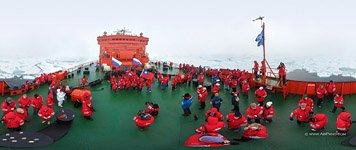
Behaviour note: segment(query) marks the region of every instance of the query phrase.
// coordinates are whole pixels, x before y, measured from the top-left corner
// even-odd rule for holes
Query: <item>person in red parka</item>
[[[46,102],[46,104],[47,106],[52,108],[54,105],[54,98],[52,90],[50,90],[50,92],[47,97]]]
[[[90,101],[86,100],[88,101],[83,101],[82,106],[82,110],[81,112],[84,117],[88,120],[92,120],[94,119],[90,116],[92,116],[94,111],[95,111],[92,105],[91,101]]]
[[[229,113],[226,117],[226,119],[228,126],[228,128],[232,130],[237,130],[241,128],[242,126],[246,126],[248,123],[247,119],[239,112],[231,112],[233,113]]]
[[[254,65],[253,70],[255,78],[256,80],[258,77],[259,65],[257,61],[254,61]]]
[[[214,117],[210,117],[207,119],[207,123],[204,124],[200,127],[195,130],[198,133],[219,133],[221,129],[225,126],[224,123],[219,121],[218,118]]]
[[[275,114],[274,109],[272,105],[273,103],[269,101],[269,102],[266,103],[263,108],[262,119],[264,119],[266,123],[268,123],[272,122],[272,119],[274,115]]]
[[[245,96],[246,94],[247,100],[249,98],[248,91],[249,93],[250,86],[248,82],[246,81],[248,80],[244,80],[242,84],[242,92]]]
[[[336,123],[337,133],[339,133],[339,135],[346,135],[350,128],[352,123],[354,123],[351,120],[351,114],[348,112],[342,112],[338,115]]]
[[[5,123],[6,124],[6,128],[11,130],[14,131],[21,131],[21,127],[24,123],[24,119],[23,121],[20,117],[16,116],[14,112],[10,112],[6,114],[2,119],[2,123]]]
[[[23,94],[18,100],[19,107],[26,110],[27,112],[29,107],[30,107],[31,103],[31,99],[25,94]]]
[[[236,93],[237,89],[236,90],[238,82],[234,77],[231,81],[230,85],[234,93],[235,91]]]
[[[335,84],[331,79],[327,87],[328,101],[329,103],[331,101],[336,93],[336,85]]]
[[[265,97],[267,97],[267,93],[262,86],[260,88],[255,91],[256,100],[259,104],[260,108],[261,106],[262,108],[263,104]]]
[[[136,126],[140,128],[140,130],[143,130],[150,126],[153,122],[154,121],[154,117],[147,113],[145,113],[145,110],[140,110],[135,116],[133,119],[136,125]]]
[[[5,99],[2,104],[2,111],[4,115],[5,115],[10,112],[13,112],[16,107],[16,102],[14,101],[9,97]]]
[[[299,102],[298,105],[303,104],[301,103],[306,103],[308,107],[310,107],[312,112],[313,112],[314,104],[312,99],[307,96],[309,95],[305,94],[304,94],[302,98]]]
[[[303,127],[305,126],[304,123],[307,122],[310,116],[311,112],[311,108],[307,106],[307,104],[305,103],[301,103],[303,104],[299,104],[299,107],[293,111],[290,115],[290,120],[293,121],[294,116],[297,116],[297,121],[298,125]]]
[[[336,94],[334,98],[334,106],[331,112],[334,113],[335,113],[336,109],[339,108],[343,110],[341,111],[345,111],[344,102],[344,100],[342,96],[340,95],[342,94]]]
[[[285,64],[281,62],[279,66],[276,68],[280,71],[279,72],[280,83],[283,83],[284,86],[286,82],[286,68]]]
[[[206,121],[207,121],[209,117],[214,117],[218,118],[219,121],[222,121],[224,117],[217,109],[217,108],[214,107],[212,108],[209,110],[208,109],[205,115],[206,117]]]
[[[257,106],[256,103],[251,103],[249,107],[247,108],[246,113],[248,121],[249,123],[253,118],[255,121],[255,123],[260,123],[260,119],[263,112],[262,108]]]
[[[211,99],[216,95],[214,94],[218,94],[220,90],[220,85],[221,84],[217,83],[213,85],[212,90],[212,94]]]
[[[198,85],[203,85],[204,80],[204,76],[205,77],[203,73],[200,73],[199,77],[198,75]]]
[[[26,110],[21,108],[17,108],[16,111],[15,115],[21,118],[22,120],[27,121],[28,117],[28,114]]]
[[[146,80],[146,84],[147,92],[146,90],[147,94],[149,92],[151,92],[152,82],[152,80]]]
[[[50,124],[50,120],[53,116],[54,114],[54,110],[50,107],[46,106],[42,106],[38,113],[38,116],[42,118],[43,119],[42,124],[47,122],[48,126]]]
[[[38,112],[42,106],[43,104],[43,99],[41,95],[37,94],[36,94],[32,97],[32,101],[31,106],[33,106],[34,110],[34,114],[38,114]]]
[[[267,132],[266,127],[258,123],[253,123],[244,128],[244,132],[241,138],[239,139],[233,139],[242,142],[249,141],[252,139],[261,139],[269,137]]]
[[[317,93],[316,94],[318,99],[317,104],[317,105],[320,109],[321,105],[321,104],[325,95],[326,93],[327,95],[327,91],[324,87],[324,85],[319,85],[321,86],[317,89]]]
[[[206,98],[207,100],[208,93],[206,87],[203,87],[201,91],[199,90],[197,91],[198,97],[198,99],[200,103],[200,108],[198,109],[205,109],[206,103],[205,105]]]
[[[83,76],[81,80],[81,86],[85,86],[87,84],[87,80],[85,76]]]
[[[316,114],[310,118],[309,121],[310,126],[312,131],[318,131],[324,129],[324,126],[327,124],[328,120],[326,115],[324,114]]]

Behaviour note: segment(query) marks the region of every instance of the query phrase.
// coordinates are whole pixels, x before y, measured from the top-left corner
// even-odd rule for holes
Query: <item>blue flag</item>
[[[260,34],[256,37],[255,41],[257,42],[257,46],[260,46],[264,44],[264,30],[262,30]]]

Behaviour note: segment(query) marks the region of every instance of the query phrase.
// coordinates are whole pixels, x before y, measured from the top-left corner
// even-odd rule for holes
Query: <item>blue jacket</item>
[[[192,103],[193,99],[193,97],[189,98],[191,99],[187,99],[183,98],[182,103],[182,109],[186,109],[190,107]]]
[[[237,105],[235,106],[239,105],[239,96],[233,96],[231,100],[232,101],[232,105]],[[237,100],[238,100],[238,101],[237,102]]]
[[[218,96],[216,96],[210,101],[214,104],[222,104],[220,103],[224,100]]]

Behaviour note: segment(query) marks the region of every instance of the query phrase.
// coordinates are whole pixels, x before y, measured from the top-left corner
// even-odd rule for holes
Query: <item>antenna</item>
[[[130,31],[124,27],[124,28],[120,30],[118,29],[115,31],[113,32],[116,33],[118,35],[125,35],[127,33],[131,33],[131,31]]]
[[[251,21],[254,21],[252,22],[259,20],[261,20],[261,27],[263,23],[264,16],[259,16],[259,17]]]

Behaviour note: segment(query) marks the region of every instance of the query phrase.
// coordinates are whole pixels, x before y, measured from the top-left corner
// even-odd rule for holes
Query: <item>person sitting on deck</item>
[[[21,118],[22,120],[27,121],[28,117],[28,114],[26,110],[21,108],[17,108],[16,111],[15,115]]]
[[[224,117],[217,109],[218,108],[213,108],[215,107],[212,108],[206,111],[208,112],[205,113],[206,119],[206,121],[209,121],[207,120],[209,117],[213,117],[218,118],[219,121],[222,121]]]
[[[257,106],[256,103],[251,103],[249,107],[248,108],[247,107],[246,114],[248,118],[248,122],[250,122],[253,118],[255,121],[255,123],[260,123],[260,119],[263,112],[262,108]]]
[[[188,93],[187,93],[183,96],[182,105],[183,106],[181,106],[183,110],[184,113],[181,115],[185,116],[189,116],[191,114],[190,107],[192,103],[193,99],[191,95]]]
[[[153,102],[146,101],[148,102],[145,102],[146,108],[145,112],[151,114],[153,116],[157,116],[160,109],[158,104],[154,104]]]
[[[269,102],[266,103],[263,107],[262,119],[264,119],[266,123],[268,123],[272,122],[272,119],[274,115],[275,114],[274,109],[272,105],[273,103],[269,101]]]
[[[3,117],[1,122],[6,124],[6,128],[13,131],[21,131],[21,127],[24,123],[24,119],[23,121],[20,117],[16,116],[14,112],[10,112],[8,113]]]
[[[221,129],[225,126],[223,122],[219,121],[218,118],[214,117],[208,117],[207,121],[208,122],[204,124],[200,127],[195,130],[195,132],[200,133],[219,133]]]
[[[341,111],[345,111],[344,102],[344,100],[341,94],[336,94],[334,98],[334,106],[331,112],[334,113],[335,113],[336,109],[339,108],[343,110]]]
[[[250,141],[252,139],[261,139],[266,138],[268,137],[268,133],[267,132],[266,127],[258,123],[253,123],[244,128],[244,132],[241,138],[239,139],[233,139],[235,140],[244,142],[246,141]]]
[[[242,126],[246,126],[248,123],[247,119],[239,112],[237,112],[239,111],[230,113],[226,116],[226,120],[228,125],[228,128],[232,130],[239,130]]]
[[[299,102],[298,105],[303,104],[301,103],[306,103],[308,107],[310,107],[312,112],[313,112],[314,104],[312,99],[307,96],[309,95],[305,94],[304,94],[302,98]]]
[[[2,111],[4,115],[5,115],[10,112],[13,112],[16,107],[16,102],[14,101],[9,97],[5,99],[2,104]]]
[[[256,100],[259,104],[260,107],[264,106],[263,105],[263,103],[266,96],[267,98],[267,94],[266,90],[263,90],[265,89],[261,86],[260,88],[255,91]]]
[[[328,121],[327,116],[324,114],[316,114],[310,118],[309,121],[310,126],[312,131],[318,131],[324,129],[324,128]]]
[[[38,116],[42,118],[43,119],[42,124],[47,122],[48,126],[50,124],[50,120],[53,116],[54,114],[54,110],[50,107],[46,106],[42,106],[38,113]]]
[[[351,126],[352,123],[356,123],[353,121],[351,121],[351,114],[348,112],[342,112],[338,115],[336,123],[337,132],[340,136],[344,136],[348,134],[346,133],[350,130]]]
[[[290,120],[293,121],[294,116],[297,116],[297,122],[299,126],[303,127],[305,126],[304,123],[306,123],[308,120],[312,111],[311,112],[311,108],[305,103],[301,103],[303,104],[299,104],[299,107],[293,111],[290,115]]]
[[[320,109],[321,107],[321,105],[324,97],[327,93],[327,91],[325,87],[324,89],[324,85],[320,85],[318,89],[317,88],[317,93],[316,94],[318,99],[317,101],[317,105]]]
[[[139,129],[144,129],[148,127],[153,123],[154,119],[155,118],[148,113],[145,113],[145,110],[141,110],[135,115],[134,119],[133,119],[137,127],[141,128]]]

